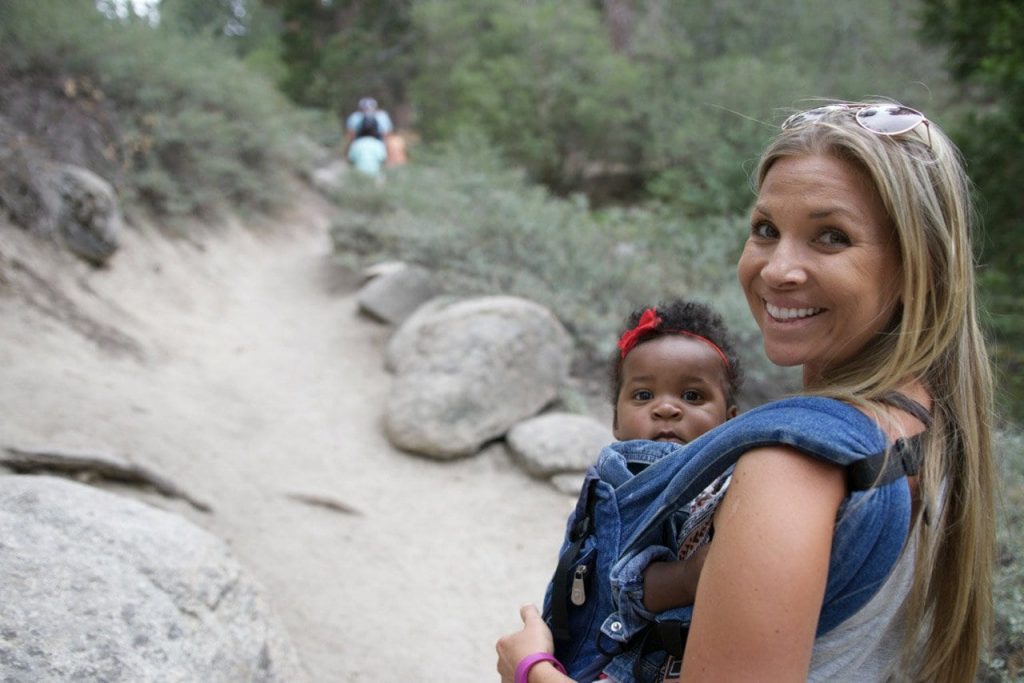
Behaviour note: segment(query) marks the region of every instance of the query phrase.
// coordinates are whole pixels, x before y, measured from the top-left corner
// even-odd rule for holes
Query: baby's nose
[[[667,418],[676,417],[681,413],[681,409],[677,401],[669,399],[665,399],[657,402],[654,412],[657,417]]]

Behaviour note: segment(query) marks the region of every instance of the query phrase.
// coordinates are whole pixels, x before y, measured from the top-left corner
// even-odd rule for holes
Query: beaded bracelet
[[[527,656],[520,661],[515,669],[514,683],[528,683],[528,677],[530,669],[538,663],[546,661],[551,663],[561,674],[566,674],[566,671],[562,664],[551,654],[546,652],[539,652]]]

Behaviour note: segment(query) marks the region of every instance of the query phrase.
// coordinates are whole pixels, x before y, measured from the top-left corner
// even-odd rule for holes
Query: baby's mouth
[[[654,440],[659,441],[673,442],[680,444],[685,444],[686,440],[672,432],[668,431],[664,431],[655,436]]]

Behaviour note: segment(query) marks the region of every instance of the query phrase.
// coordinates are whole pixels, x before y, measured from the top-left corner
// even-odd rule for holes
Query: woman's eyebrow
[[[817,219],[826,218],[834,214],[841,214],[849,216],[855,216],[854,212],[844,207],[830,207],[828,208],[820,209],[809,212],[808,217],[812,219]]]

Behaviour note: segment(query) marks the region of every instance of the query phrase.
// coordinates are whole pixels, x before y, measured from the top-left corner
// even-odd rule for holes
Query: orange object
[[[406,143],[404,137],[396,132],[385,137],[385,142],[387,150],[387,166],[398,166],[406,164],[408,160],[406,149]]]

